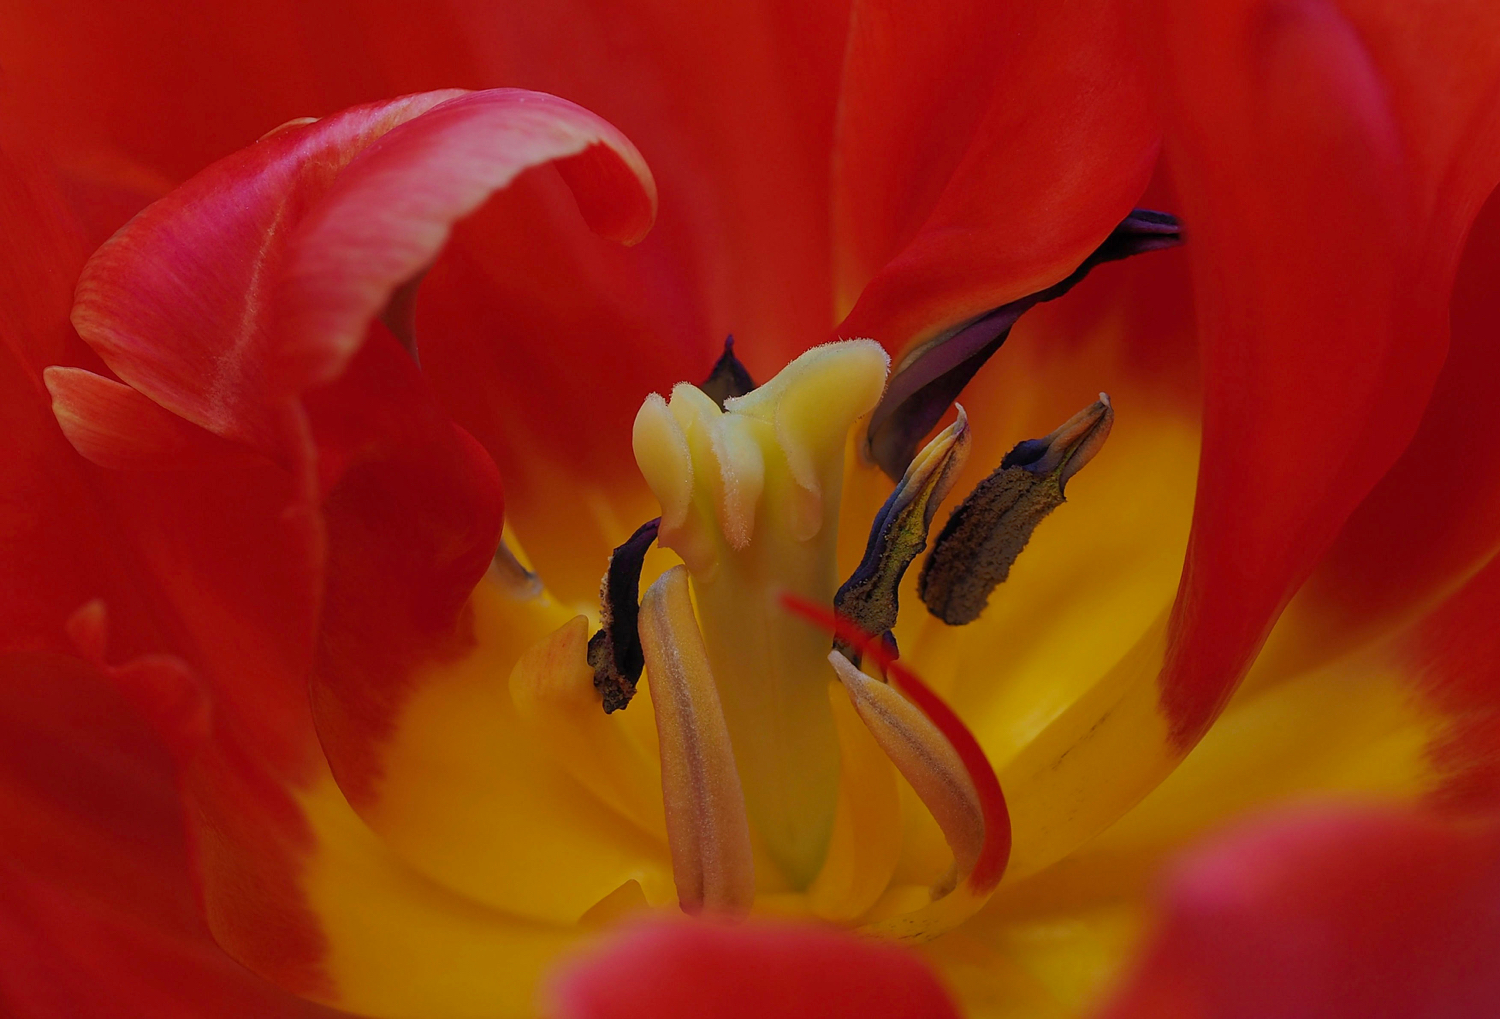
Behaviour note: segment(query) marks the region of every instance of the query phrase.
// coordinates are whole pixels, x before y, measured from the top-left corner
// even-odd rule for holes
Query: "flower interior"
[[[750,912],[759,896],[842,919],[864,916],[866,929],[921,940],[948,929],[981,906],[1000,879],[1009,847],[1009,824],[995,774],[967,728],[897,658],[894,635],[901,579],[929,542],[929,528],[972,448],[965,411],[914,455],[872,523],[862,562],[841,586],[837,564],[841,496],[856,436],[886,395],[890,358],[870,340],[838,341],[810,349],[760,387],[734,355],[732,338],[707,381],[648,396],[635,418],[632,443],[639,468],[662,509],[615,551],[601,585],[600,625],[586,651],[602,711],[628,709],[644,672],[652,693],[665,825],[678,903],[686,911],[735,916]],[[1114,409],[1105,394],[1046,437],[1024,441],[953,511],[924,564],[917,592],[930,613],[952,626],[975,621],[1038,525],[1062,501],[1065,483],[1098,452],[1110,432]],[[929,889],[931,902],[872,911],[870,880],[850,880],[870,867],[868,830],[850,838],[856,811],[880,847],[901,840],[897,812],[871,817],[870,804],[887,802],[891,766],[905,778],[937,823],[954,857],[950,872]],[[659,575],[636,604],[645,555],[654,540],[682,561]],[[497,560],[525,591],[532,583],[503,545]]]

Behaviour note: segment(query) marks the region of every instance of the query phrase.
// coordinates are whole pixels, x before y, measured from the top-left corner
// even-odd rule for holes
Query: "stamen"
[[[906,474],[875,517],[865,555],[858,567],[834,596],[834,608],[868,634],[888,634],[898,618],[898,587],[911,562],[926,548],[930,525],[940,502],[946,497],[966,460],[972,441],[965,412],[959,405],[957,420],[929,443],[907,469]],[[834,647],[858,667],[860,654],[850,643],[837,639]]]
[[[1065,482],[1085,466],[1104,444],[1113,423],[1113,411],[1107,394],[1100,393],[1100,399],[1046,437],[1019,443],[993,472],[953,511],[924,564],[918,582],[919,595],[932,613],[950,625],[962,625],[979,618],[993,589],[1007,578],[1010,569],[1041,521],[1064,500]]]
[[[998,779],[978,741],[950,707],[910,670],[890,656],[882,640],[861,632],[851,621],[808,599],[786,592],[780,598],[782,606],[792,613],[810,621],[862,651],[888,673],[893,687],[907,697],[945,738],[962,763],[979,799],[985,839],[971,870],[949,893],[918,909],[867,924],[862,930],[880,935],[915,941],[930,939],[958,925],[983,907],[1005,872],[1011,845],[1010,818]]]
[[[728,731],[706,651],[693,611],[686,568],[679,566],[667,571],[648,590],[641,604],[640,635],[648,666],[661,753],[662,787],[669,845],[681,909],[690,914],[705,910],[737,916],[747,912],[754,898],[755,884],[746,807]]]
[[[659,517],[643,524],[612,553],[601,587],[601,629],[588,641],[587,662],[593,669],[593,684],[601,696],[605,713],[625,708],[634,696],[644,663],[637,626],[639,581],[645,555],[656,538],[661,521]]]
[[[1057,284],[994,309],[957,326],[910,351],[892,373],[886,393],[871,416],[866,439],[866,452],[893,481],[903,474],[921,442],[991,355],[1002,345],[1018,318],[1036,304],[1062,297],[1098,264],[1176,245],[1183,239],[1177,218],[1165,213],[1139,209],[1133,211],[1073,273]]]
[[[540,596],[546,588],[539,575],[524,566],[502,537],[492,558],[489,574],[507,595],[516,601],[525,601]]]
[[[734,338],[732,334],[726,338],[723,352],[714,365],[708,377],[698,388],[711,398],[723,410],[726,399],[744,395],[754,390],[756,385],[748,371],[734,353]]]
[[[841,652],[831,651],[828,657],[861,719],[892,762],[911,785],[936,820],[954,854],[957,876],[961,880],[972,872],[985,842],[985,826],[979,795],[960,757],[950,742],[917,707],[891,687],[861,672]]]

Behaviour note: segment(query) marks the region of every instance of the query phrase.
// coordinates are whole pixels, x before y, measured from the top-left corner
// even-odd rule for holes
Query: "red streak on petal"
[[[997,885],[1006,868],[1011,846],[1011,831],[1008,811],[998,777],[978,741],[956,713],[910,669],[899,663],[887,644],[881,639],[862,630],[848,618],[794,593],[782,592],[780,602],[787,610],[825,629],[832,635],[847,642],[863,656],[873,659],[903,693],[924,712],[955,748],[978,793],[985,830],[984,842],[974,867],[967,880],[973,890],[982,894]]]

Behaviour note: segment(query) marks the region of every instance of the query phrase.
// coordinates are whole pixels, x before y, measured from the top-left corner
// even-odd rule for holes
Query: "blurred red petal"
[[[904,949],[824,928],[753,923],[737,927],[708,922],[671,921],[627,929],[593,954],[568,966],[555,980],[552,992],[558,1019],[686,1019],[712,1015],[718,1019],[759,1019],[772,1016],[788,1019],[957,1019],[958,1012],[946,991],[920,958]]]
[[[126,702],[91,667],[61,656],[13,655],[0,659],[0,821],[6,833],[6,859],[0,863],[0,947],[7,962],[0,969],[0,1011],[20,1019],[146,1017],[314,1017],[334,1014],[287,995],[244,970],[212,942],[199,917],[189,877],[189,855],[183,840],[172,762]]]
[[[1425,816],[1375,808],[1310,808],[1247,825],[1190,854],[1168,878],[1162,920],[1137,968],[1098,1019],[1407,1019],[1466,1019],[1500,1012],[1500,971],[1493,963],[1500,946],[1500,829],[1454,827]]]
[[[304,786],[321,772],[321,755],[308,706],[306,677],[312,661],[317,603],[322,577],[316,526],[297,510],[297,486],[285,471],[264,462],[260,467],[207,471],[118,471],[90,468],[90,481],[115,525],[115,541],[132,566],[134,588],[159,626],[154,650],[173,654],[129,657],[118,648],[113,621],[73,619],[84,650],[104,657],[106,671],[115,685],[150,722],[176,759],[194,876],[208,926],[223,947],[248,967],[290,989],[312,992],[323,987],[321,934],[295,882],[312,837],[291,790]]]

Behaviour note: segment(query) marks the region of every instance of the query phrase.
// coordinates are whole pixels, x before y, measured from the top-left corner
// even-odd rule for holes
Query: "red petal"
[[[0,865],[0,948],[8,962],[0,970],[0,1008],[19,1019],[136,1016],[314,1017],[333,1014],[287,995],[248,973],[216,947],[199,919],[192,891],[171,762],[120,696],[83,663],[55,656],[9,656],[0,661],[0,824],[6,832],[6,858]]]
[[[316,533],[305,513],[295,511],[297,487],[283,470],[268,464],[257,469],[157,472],[93,471],[92,483],[104,496],[116,526],[117,540],[133,564],[134,587],[161,625],[157,647],[178,652],[171,660],[149,655],[106,670],[116,685],[150,721],[176,757],[204,916],[222,946],[247,966],[287,988],[311,993],[324,987],[321,934],[295,883],[312,835],[290,792],[316,776],[321,757],[307,704],[306,678],[313,652],[313,628],[320,577]],[[75,617],[72,630],[91,654],[102,650],[103,620]],[[120,660],[113,648],[103,648],[109,660]]]
[[[505,90],[470,95],[349,165],[375,139],[459,93],[430,93],[348,111],[314,124],[283,130],[209,168],[135,219],[90,260],[79,283],[73,319],[80,333],[122,380],[168,410],[225,437],[239,439],[291,462],[296,441],[285,419],[284,397],[337,374],[386,300],[435,256],[452,224],[526,167],[573,154],[567,171],[590,221],[633,237],[649,224],[649,192],[642,194],[645,169],[625,140],[596,117],[559,100]],[[615,147],[619,158],[581,152],[595,142]],[[289,273],[284,293],[276,287],[283,273]]]
[[[1162,90],[1169,115],[1168,150],[1190,235],[1205,373],[1203,442],[1194,525],[1161,680],[1163,703],[1179,746],[1190,746],[1218,713],[1280,611],[1357,505],[1409,441],[1441,362],[1445,337],[1430,325],[1447,294],[1433,291],[1413,219],[1416,203],[1400,133],[1387,100],[1391,89],[1356,31],[1334,8],[1314,3],[1297,7],[1247,1],[1234,4],[1165,4]]]
[[[310,695],[322,747],[343,791],[357,809],[369,805],[379,775],[378,756],[424,662],[461,655],[470,645],[470,620],[462,613],[470,594],[483,575],[501,536],[502,506],[499,477],[489,456],[437,406],[410,357],[381,329],[364,344],[337,383],[309,393],[307,403],[329,489],[322,508],[327,534],[327,579]]]
[[[1188,856],[1168,881],[1163,920],[1138,968],[1099,1019],[1263,1019],[1369,1019],[1420,1016],[1436,1019],[1465,1019],[1500,1012],[1500,970],[1493,965],[1500,937],[1500,830],[1454,828],[1420,815],[1360,808],[1314,808],[1245,827]]]
[[[902,949],[823,928],[756,924],[737,926],[679,921],[637,927],[571,967],[557,977],[552,994],[559,1019],[685,1019],[709,1016],[725,1019],[781,1017],[788,1019],[882,1019],[956,1019],[958,1012],[946,992],[920,958]]]
[[[1495,342],[1495,324],[1500,321],[1500,292],[1494,285],[1500,274],[1500,195],[1495,194],[1478,216],[1456,276],[1451,307],[1452,336],[1447,358],[1416,437],[1382,481],[1353,514],[1305,590],[1317,603],[1319,631],[1325,636],[1315,653],[1332,656],[1346,643],[1390,627],[1394,614],[1424,604],[1491,554],[1500,541],[1500,419],[1492,410],[1496,380],[1500,378],[1500,347]]]
[[[1145,189],[1154,166],[1159,136],[1136,48],[1115,0],[1068,5],[967,3],[936,18],[927,5],[886,1],[860,4],[855,12],[844,82],[835,166],[840,301],[859,301],[837,332],[844,336],[872,336],[895,348],[1061,280],[1117,225]]]
[[[70,448],[53,417],[41,375],[43,367],[67,356],[97,362],[78,341],[67,321],[72,285],[84,259],[75,228],[67,219],[47,167],[36,164],[34,141],[16,136],[8,123],[0,125],[0,234],[13,239],[14,252],[0,262],[0,303],[7,311],[0,319],[0,430],[6,437],[5,455],[0,457],[0,574],[8,579],[0,588],[0,647],[69,650],[62,624],[81,603],[102,595],[117,607],[121,645],[130,653],[152,645],[154,634],[130,588],[129,572],[116,555],[108,520],[87,480],[85,463]]]
[[[1495,559],[1403,638],[1406,662],[1417,677],[1419,691],[1441,711],[1447,722],[1436,733],[1428,754],[1444,779],[1433,797],[1443,806],[1460,810],[1493,812],[1500,809],[1500,625],[1500,558]]]
[[[1467,249],[1461,241],[1477,209],[1500,178],[1500,9],[1482,0],[1432,5],[1391,5],[1361,1],[1344,5],[1383,74],[1393,83],[1389,99],[1413,174],[1417,211],[1426,223],[1413,239],[1425,257],[1407,286],[1441,297],[1453,286],[1451,308],[1434,301],[1427,329],[1440,336],[1452,324],[1450,350],[1419,431],[1398,462],[1353,515],[1305,591],[1319,611],[1320,654],[1332,656],[1349,643],[1390,626],[1395,613],[1420,606],[1488,556],[1497,543],[1496,521],[1500,516],[1500,425],[1488,410],[1496,367],[1493,325],[1500,310],[1492,282],[1500,266],[1500,199],[1492,196],[1474,221]]]

